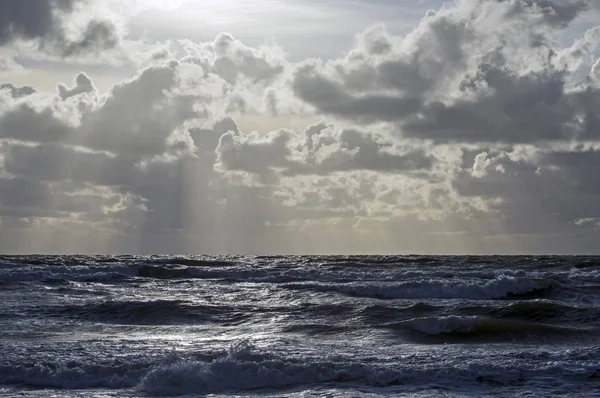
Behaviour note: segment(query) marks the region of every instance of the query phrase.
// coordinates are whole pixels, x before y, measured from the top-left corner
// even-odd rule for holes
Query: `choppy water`
[[[386,396],[429,397],[600,396],[600,257],[194,257],[2,256],[0,264],[0,396],[110,397],[133,396],[219,396],[365,397]]]

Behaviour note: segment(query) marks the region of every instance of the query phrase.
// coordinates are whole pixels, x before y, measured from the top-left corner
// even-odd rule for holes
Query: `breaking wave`
[[[214,393],[255,390],[271,390],[321,383],[335,384],[341,388],[345,386],[389,387],[413,389],[437,386],[468,388],[483,383],[508,386],[520,385],[529,379],[535,380],[541,377],[554,377],[564,381],[573,380],[578,383],[584,382],[600,387],[600,378],[597,367],[598,351],[573,352],[569,354],[575,362],[571,363],[560,355],[552,360],[548,353],[540,353],[545,360],[524,362],[518,365],[512,362],[484,365],[480,363],[457,363],[450,367],[441,363],[437,365],[423,364],[418,361],[408,361],[400,363],[366,362],[356,358],[324,355],[320,357],[287,356],[259,349],[243,339],[225,351],[203,358],[188,354],[184,356],[176,353],[160,358],[138,356],[101,360],[93,358],[73,360],[49,357],[42,361],[0,365],[0,384],[26,386],[32,388],[80,389],[101,388],[117,389],[128,388],[153,396],[200,395]],[[446,324],[463,324],[461,331],[477,326],[477,320],[465,320],[458,322],[446,320]],[[425,320],[414,320],[413,326],[432,332],[440,329],[431,329]],[[442,331],[456,328],[442,327]]]
[[[342,388],[346,386],[389,387],[413,389],[435,386],[464,387],[485,383],[508,386],[523,384],[528,378],[549,377],[559,377],[563,380],[573,379],[598,385],[598,371],[594,357],[579,360],[576,366],[559,366],[554,362],[534,362],[516,366],[512,363],[483,365],[466,363],[450,367],[443,364],[423,366],[417,362],[408,362],[399,364],[371,363],[361,362],[347,358],[325,356],[321,358],[294,357],[286,358],[280,355],[261,351],[245,340],[232,345],[226,352],[209,359],[197,359],[174,354],[153,361],[140,358],[130,359],[117,359],[99,362],[91,359],[85,362],[68,361],[57,358],[43,362],[12,365],[0,365],[0,383],[6,385],[21,385],[33,388],[83,389],[98,388],[107,388],[111,389],[132,388],[147,395],[156,396],[198,395],[231,391],[270,390],[320,383],[333,383]]]
[[[410,363],[389,365],[374,363],[355,362],[347,358],[286,358],[262,352],[245,340],[232,346],[226,354],[210,361],[184,360],[173,358],[152,369],[141,381],[138,388],[151,395],[169,395],[202,394],[260,389],[271,390],[318,383],[335,383],[339,385],[360,385],[372,387],[404,386],[408,388],[423,388],[436,385],[461,386],[492,382],[501,385],[515,385],[523,382],[525,377],[536,377],[541,374],[564,375],[574,374],[592,381],[597,377],[593,362],[581,364],[578,369],[560,368],[551,364],[535,368],[491,365],[487,367],[466,364],[462,367],[447,368],[442,365],[424,367]]]

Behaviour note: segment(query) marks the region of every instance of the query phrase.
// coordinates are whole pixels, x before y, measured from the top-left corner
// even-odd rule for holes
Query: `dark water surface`
[[[332,397],[404,396],[409,397],[549,397],[600,397],[600,257],[426,257],[422,256],[300,257],[18,256],[1,256],[0,265],[0,396],[49,397],[193,396]]]

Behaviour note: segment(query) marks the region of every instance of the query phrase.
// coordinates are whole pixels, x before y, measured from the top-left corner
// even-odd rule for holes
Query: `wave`
[[[91,362],[73,362],[52,361],[6,365],[0,365],[0,385],[22,385],[34,388],[79,389],[105,388],[116,389],[135,387],[151,368],[152,363],[138,362],[134,364],[117,359],[101,363]]]
[[[528,278],[535,280],[555,280],[567,286],[575,286],[600,282],[600,269],[591,265],[587,267],[574,267],[579,264],[576,260],[559,259],[541,261],[539,265],[533,257],[528,260],[536,266],[523,264],[501,257],[486,257],[478,258],[460,257],[376,256],[312,257],[292,256],[270,257],[233,257],[225,256],[203,257],[147,257],[139,256],[111,257],[89,256],[35,256],[13,257],[0,256],[0,282],[50,282],[59,280],[116,283],[122,280],[135,279],[216,279],[232,282],[296,283],[303,282],[329,282],[349,285],[357,281],[381,281],[394,282],[408,288],[411,282],[430,282],[433,288],[445,289],[444,284],[460,284],[460,280],[482,285],[489,282],[485,288],[501,298],[504,292],[494,293],[493,289],[508,289],[507,294],[522,294],[517,286],[513,287],[515,291],[500,285],[504,282],[513,283],[510,278],[519,279],[524,285]],[[386,298],[395,294],[384,291],[382,286],[380,291],[372,294]],[[559,263],[561,266],[545,268],[540,265]],[[457,293],[447,292],[450,297],[455,297]],[[427,266],[433,262],[436,266]]]
[[[432,298],[449,299],[460,298],[480,300],[497,299],[528,296],[547,292],[559,284],[556,280],[548,278],[543,279],[529,278],[520,278],[508,276],[500,276],[490,280],[476,280],[452,279],[448,280],[430,279],[388,283],[389,282],[345,283],[292,283],[284,286],[293,289],[308,289],[329,292],[336,292],[359,297],[370,297],[384,299],[421,299]]]
[[[166,264],[158,265],[133,263],[135,264],[112,265],[72,266],[39,266],[15,265],[0,267],[0,283],[39,282],[49,284],[55,284],[68,281],[83,282],[114,283],[142,278],[151,280],[190,279],[215,279],[233,282],[245,282],[249,281],[279,283],[305,280],[310,277],[311,273],[301,269],[293,270],[281,270],[275,271],[267,267],[263,268],[227,267],[222,264],[215,266],[193,266],[178,264]]]
[[[62,283],[66,281],[87,282],[117,282],[137,274],[137,270],[131,267],[124,265],[86,266],[37,266],[15,265],[13,266],[0,268],[0,281],[8,283],[31,282],[41,282],[49,284],[53,284]]]
[[[409,328],[415,331],[428,335],[433,335],[481,336],[504,335],[509,334],[513,336],[530,334],[534,335],[543,334],[568,334],[587,331],[589,330],[568,327],[520,321],[498,319],[484,316],[467,316],[451,315],[447,316],[437,316],[417,318],[385,326],[395,328]]]
[[[238,266],[248,260],[248,257],[242,256],[213,256],[199,257],[191,256],[189,257],[168,257],[150,258],[144,261],[150,265],[172,265],[179,266],[202,267],[231,267]]]
[[[598,309],[592,305],[580,303],[579,305],[571,304],[553,300],[541,299],[536,299],[532,300],[521,300],[498,303],[471,303],[465,306],[460,306],[452,308],[453,312],[460,315],[483,316],[489,316],[495,318],[518,320],[525,321],[548,322],[548,321],[581,325],[600,326],[598,315]]]
[[[142,278],[163,279],[216,279],[234,282],[245,282],[249,281],[258,282],[287,282],[300,280],[303,278],[279,272],[273,272],[273,270],[266,268],[261,269],[251,268],[246,268],[242,266],[234,267],[229,268],[223,265],[211,266],[194,266],[175,264],[170,264],[166,265],[142,265],[137,268],[137,276]]]
[[[191,276],[188,267],[176,266],[161,266],[145,265],[137,268],[137,276],[142,277],[152,278],[159,279],[171,279],[188,278]]]
[[[370,324],[378,324],[395,320],[399,318],[414,317],[429,313],[435,312],[444,308],[421,302],[417,302],[407,306],[368,305],[359,310],[358,315]]]
[[[553,319],[567,319],[576,320],[579,322],[597,320],[598,310],[594,307],[579,307],[553,301],[541,300],[530,300],[528,301],[521,301],[512,303],[504,307],[491,310],[490,314],[497,317],[514,318],[539,321]]]
[[[306,324],[298,324],[285,326],[283,329],[283,332],[290,333],[300,333],[308,335],[318,335],[337,334],[345,332],[348,328],[341,326],[335,325],[312,323]]]
[[[55,312],[59,316],[121,324],[135,324],[144,325],[210,323],[218,323],[222,325],[235,325],[241,323],[250,317],[250,313],[242,307],[235,309],[233,307],[212,305],[198,305],[179,300],[155,300],[153,301],[108,301],[100,303],[62,307],[58,308]]]
[[[591,388],[598,385],[597,355],[589,356],[583,359],[574,359],[561,355],[551,356],[542,361],[537,360],[488,364],[457,363],[453,365],[444,364],[424,364],[417,361],[408,361],[389,363],[359,361],[350,357],[330,356],[313,357],[291,356],[264,351],[245,340],[233,344],[227,351],[204,357],[174,353],[162,358],[136,356],[107,360],[95,359],[63,360],[59,358],[0,365],[0,385],[22,385],[37,388],[79,389],[106,388],[114,389],[131,388],[146,395],[159,396],[199,395],[237,391],[260,390],[270,391],[307,385],[323,384],[340,386],[393,387],[399,391],[403,388],[407,389],[439,387],[468,389],[473,393],[482,382],[508,386],[554,378],[553,388],[568,383],[588,383]]]
[[[512,362],[505,365],[474,366],[467,364],[452,367],[441,364],[437,366],[421,366],[417,363],[406,362],[402,363],[384,364],[357,362],[349,358],[303,358],[293,357],[287,358],[262,352],[245,340],[233,345],[226,354],[210,361],[184,360],[173,358],[152,369],[142,380],[138,388],[149,395],[190,395],[253,390],[279,390],[304,385],[327,384],[335,384],[341,387],[359,385],[380,388],[394,386],[397,392],[404,386],[408,391],[436,386],[444,386],[448,388],[468,388],[472,393],[480,383],[492,383],[505,386],[520,385],[528,378],[546,377],[550,375],[557,380],[561,379],[565,380],[574,374],[586,380],[594,381],[598,372],[593,361],[582,363],[574,370],[554,362],[545,366],[529,365],[515,366]]]

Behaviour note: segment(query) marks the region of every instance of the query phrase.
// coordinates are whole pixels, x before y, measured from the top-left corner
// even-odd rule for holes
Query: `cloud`
[[[0,97],[0,250],[92,250],[132,252],[276,252],[387,251],[434,252],[597,251],[600,181],[594,172],[600,164],[600,89],[596,48],[600,32],[594,27],[566,46],[556,38],[592,6],[587,1],[463,0],[427,13],[408,34],[397,35],[378,24],[357,34],[353,49],[340,59],[290,62],[276,45],[251,47],[226,32],[203,44],[189,41],[156,44],[163,50],[146,66],[104,93],[96,89],[98,69],[78,73],[71,84],[58,83],[57,93],[4,83]],[[80,53],[66,49],[111,47],[110,35],[82,20],[74,36],[66,35],[65,20],[78,14],[88,2],[54,2],[46,34],[16,33],[4,39],[6,45],[25,40],[74,56]],[[57,230],[69,238],[57,240]]]
[[[72,10],[74,1],[45,2],[21,1],[17,2],[8,0],[4,0],[0,4],[2,11],[2,29],[0,32],[0,44],[5,45],[10,43],[16,39],[40,39],[49,36],[53,36],[60,35],[62,28],[55,12],[62,11],[68,12]]]
[[[500,219],[505,230],[515,233],[538,235],[557,234],[573,235],[593,232],[582,225],[576,220],[596,217],[599,211],[597,203],[600,198],[600,180],[592,171],[600,160],[600,152],[598,147],[558,147],[552,148],[517,147],[507,150],[494,150],[477,154],[470,170],[466,169],[453,183],[461,197],[477,197],[484,201],[487,211],[477,216],[490,220],[488,224],[490,229],[496,228]],[[589,252],[592,248],[588,246],[585,251]]]
[[[74,86],[72,89],[68,89],[64,84],[58,84],[57,88],[58,88],[59,95],[63,100],[73,96],[78,95],[84,93],[88,93],[92,92],[96,90],[94,86],[92,81],[85,73],[81,72],[76,77],[74,82]]]
[[[218,146],[216,150],[218,155],[218,165],[228,170],[246,171],[260,175],[265,180],[269,180],[273,178],[273,169],[278,168],[293,168],[294,163],[289,158],[291,152],[288,147],[290,139],[290,132],[285,130],[281,130],[269,133],[265,138],[261,137],[257,134],[252,134],[247,136],[243,136],[229,132],[220,137]]]
[[[213,70],[227,81],[231,83],[236,81],[240,74],[254,81],[269,80],[283,71],[283,66],[267,52],[253,49],[244,45],[229,34],[220,34],[214,41],[212,46],[216,57],[213,66]]]
[[[25,97],[12,99],[0,117],[0,137],[7,139],[2,146],[3,172],[8,176],[4,184],[13,184],[24,181],[36,190],[39,201],[27,204],[30,213],[35,209],[48,209],[47,203],[61,202],[70,203],[94,199],[95,205],[88,209],[88,214],[103,214],[106,222],[118,222],[117,215],[123,215],[125,210],[114,206],[115,198],[139,198],[129,201],[131,210],[138,214],[144,199],[140,185],[147,177],[149,163],[174,162],[187,151],[194,152],[188,146],[194,143],[181,132],[185,121],[202,114],[193,111],[190,97],[173,93],[177,78],[177,62],[145,69],[137,77],[116,86],[106,95],[98,95],[89,77],[83,73],[76,75],[74,88],[69,89],[59,84],[59,97],[33,93]],[[6,192],[0,203],[4,209],[11,209],[9,215],[16,217],[19,208],[25,206],[27,202],[14,198],[25,190],[20,188],[17,193]],[[49,216],[71,220],[75,217],[82,217],[83,211],[75,211],[67,205],[63,210],[49,209]],[[23,89],[8,87],[11,97]],[[99,187],[103,187],[104,194],[89,194]]]
[[[356,47],[343,58],[327,62],[310,61],[295,67],[290,86],[296,96],[313,107],[315,112],[328,114],[341,119],[368,124],[388,122],[405,137],[460,142],[534,142],[539,140],[598,139],[595,123],[598,111],[586,106],[583,99],[595,102],[600,92],[586,85],[573,85],[572,76],[581,65],[583,60],[594,52],[600,38],[597,27],[586,32],[584,37],[565,50],[559,47],[554,39],[555,30],[564,27],[591,5],[583,1],[560,2],[515,0],[511,1],[462,1],[427,14],[413,31],[404,37],[393,36],[378,26],[359,35]]]
[[[181,61],[182,65],[193,65],[200,69],[201,79],[206,82],[211,81],[214,86],[209,95],[213,96],[212,100],[223,104],[222,112],[230,114],[251,113],[263,113],[266,109],[271,113],[276,113],[276,98],[268,98],[274,96],[273,91],[289,91],[284,82],[286,71],[289,65],[280,49],[275,45],[263,45],[258,48],[248,47],[229,34],[221,33],[213,41],[200,44],[185,40],[180,43],[185,54]],[[199,78],[195,75],[191,80]],[[283,108],[290,110],[288,106]]]
[[[420,99],[415,97],[404,97],[382,94],[360,95],[352,95],[345,92],[342,83],[333,81],[319,75],[316,71],[318,64],[314,63],[299,67],[294,76],[293,86],[294,92],[299,98],[313,105],[321,112],[358,120],[375,121],[391,121],[401,119],[419,110],[421,106]]]
[[[41,50],[58,53],[62,56],[70,56],[89,51],[96,52],[100,50],[115,47],[120,40],[112,21],[92,19],[75,37],[67,28],[68,20],[71,16],[87,6],[87,1],[81,0],[50,0],[46,1],[26,0],[21,1],[3,0],[0,3],[0,46],[10,45],[19,40],[36,42]]]
[[[66,57],[77,55],[91,51],[96,51],[104,49],[110,49],[115,47],[119,44],[120,40],[113,25],[104,21],[99,21],[93,20],[88,23],[81,36],[76,40],[60,45],[59,49],[62,55]]]
[[[19,102],[12,106],[11,109],[5,112],[0,120],[0,137],[35,142],[56,142],[65,140],[74,133],[74,129],[66,121],[59,119],[53,109],[49,108],[36,109],[34,104],[26,102]]]
[[[591,74],[592,78],[599,82],[600,82],[600,59],[598,59],[594,64],[592,67],[591,72]]]
[[[90,183],[94,185],[113,186],[126,186],[132,183],[136,174],[135,159],[130,159],[112,156],[101,152],[92,152],[73,147],[51,144],[42,144],[34,146],[19,144],[5,144],[4,153],[4,168],[10,175],[26,177],[38,181],[70,181],[80,183]]]
[[[18,251],[43,246],[40,242],[27,246],[34,236],[37,242],[48,241],[58,228],[69,226],[77,236],[58,244],[64,250],[83,236],[107,237],[124,234],[120,240],[109,244],[103,250],[150,252],[185,252],[200,247],[189,236],[203,237],[205,251],[232,251],[252,248],[247,227],[255,233],[265,226],[266,210],[258,213],[258,208],[269,207],[254,196],[261,188],[228,185],[226,178],[212,170],[216,160],[215,150],[222,135],[239,129],[231,118],[214,118],[209,113],[211,76],[187,82],[190,65],[170,61],[143,70],[135,77],[117,84],[105,95],[93,90],[94,84],[86,74],[78,74],[72,89],[60,84],[58,95],[35,92],[24,97],[14,96],[21,89],[11,86],[5,88],[0,115],[0,191],[0,216],[4,220],[0,241]],[[217,240],[211,231],[215,228],[223,228]],[[246,212],[246,206],[253,206],[254,212]]]
[[[513,3],[516,12],[517,8],[520,12],[522,7],[532,9],[540,13],[545,22],[558,27],[565,27],[571,22],[582,12],[588,10],[591,5],[591,1],[581,0],[569,0],[565,1],[547,0],[527,0],[522,3],[519,2]]]
[[[34,88],[29,86],[17,87],[9,83],[5,83],[5,84],[0,85],[0,90],[8,90],[13,98],[18,98],[30,95],[36,92]]]
[[[193,97],[175,93],[179,64],[175,61],[159,66],[153,66],[142,71],[137,77],[114,86],[106,97],[102,99],[101,103],[90,112],[83,113],[81,120],[80,133],[74,142],[92,149],[136,156],[159,155],[166,151],[169,145],[168,139],[183,122],[196,116]]]
[[[257,133],[243,134],[237,131],[230,131],[220,137],[216,150],[217,156],[216,168],[225,171],[243,171],[258,176],[261,181],[269,183],[276,183],[281,176],[316,175],[325,175],[333,173],[355,171],[372,171],[388,173],[409,173],[415,171],[429,171],[435,159],[420,148],[415,148],[408,145],[403,147],[381,135],[350,129],[337,129],[332,125],[320,124],[309,126],[302,135],[286,130],[273,131],[263,136]]]
[[[307,151],[307,163],[311,166],[307,169],[320,174],[340,172],[365,170],[381,172],[400,173],[407,173],[411,171],[422,171],[430,169],[434,161],[433,157],[427,154],[420,148],[415,148],[409,145],[403,147],[382,135],[373,133],[368,133],[351,129],[344,129],[336,132],[333,127],[321,124],[309,127],[305,132]]]
[[[14,59],[6,55],[0,54],[0,73],[5,72],[23,71],[24,69],[21,65],[17,63]]]

